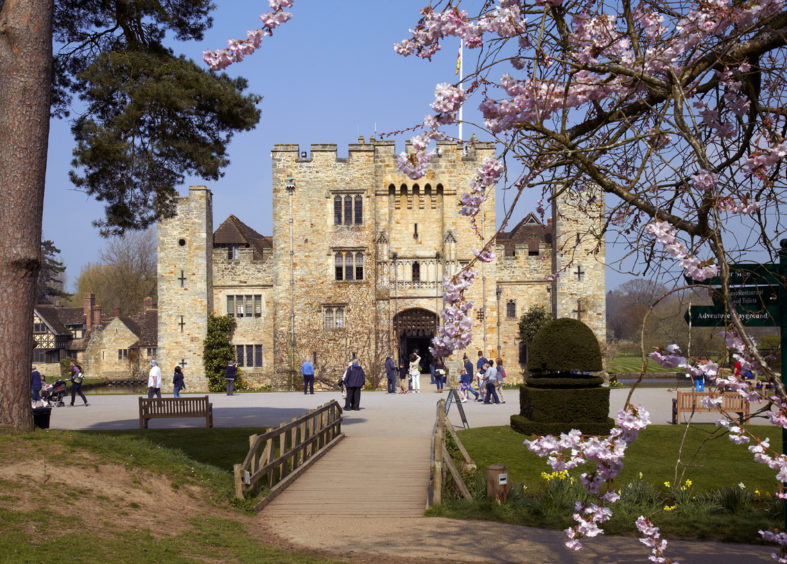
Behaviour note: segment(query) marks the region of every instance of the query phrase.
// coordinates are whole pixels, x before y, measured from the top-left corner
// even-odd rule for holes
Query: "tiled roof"
[[[272,237],[264,236],[260,234],[233,215],[230,215],[219,227],[214,234],[214,246],[230,246],[235,245],[244,246],[248,246],[254,249],[254,259],[262,259],[264,249],[272,249]]]
[[[70,331],[65,326],[60,314],[64,310],[79,309],[81,312],[81,308],[64,308],[57,306],[45,304],[39,304],[35,306],[34,310],[56,335],[70,335]],[[67,315],[63,317],[68,317]]]
[[[516,245],[527,245],[537,248],[538,244],[542,242],[550,245],[552,241],[551,227],[540,222],[535,214],[530,213],[508,232],[502,232],[496,237],[497,244],[504,246],[506,255],[511,255]]]
[[[157,331],[158,325],[157,318],[158,312],[154,309],[140,313],[134,317],[134,322],[136,326],[135,334],[139,335],[139,340],[136,346],[143,347],[157,347]]]

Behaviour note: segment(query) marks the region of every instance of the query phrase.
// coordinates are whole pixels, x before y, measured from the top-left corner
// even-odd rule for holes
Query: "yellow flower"
[[[676,509],[676,505],[671,506],[665,505],[663,509],[665,510],[663,511],[671,511],[675,509]]]
[[[755,490],[754,494],[757,496],[761,495],[760,494],[760,491],[759,490]]]
[[[643,479],[643,473],[641,472],[639,472],[639,479]]]
[[[685,486],[681,486],[680,490],[682,491],[686,491],[687,487],[684,485]]]
[[[685,485],[688,487],[692,486],[693,482],[689,479],[688,478],[685,482]]]
[[[669,481],[665,481],[664,483],[665,487],[670,488],[671,486],[671,485]]]

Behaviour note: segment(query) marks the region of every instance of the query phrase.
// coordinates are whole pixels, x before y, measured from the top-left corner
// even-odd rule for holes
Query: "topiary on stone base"
[[[524,434],[560,434],[576,428],[584,434],[599,435],[608,434],[615,422],[609,417],[609,388],[602,387],[603,379],[588,373],[602,370],[600,346],[592,330],[579,320],[569,319],[559,319],[547,323],[536,335],[529,350],[528,367],[529,375],[525,384],[520,387],[520,415],[511,415],[511,425],[513,429]]]

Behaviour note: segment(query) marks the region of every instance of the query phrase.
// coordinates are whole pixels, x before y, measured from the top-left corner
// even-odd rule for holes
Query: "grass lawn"
[[[614,534],[635,534],[634,521],[641,514],[651,515],[666,537],[708,539],[738,542],[758,542],[757,529],[783,526],[782,504],[769,496],[779,487],[772,470],[755,462],[746,448],[735,445],[715,427],[703,425],[691,426],[686,436],[676,479],[676,466],[685,426],[654,425],[647,428],[629,448],[624,461],[624,468],[612,486],[621,492],[621,500],[613,505],[613,519],[603,528]],[[573,504],[580,494],[578,479],[581,469],[574,470],[563,481],[557,478],[545,479],[541,473],[552,474],[551,467],[521,444],[526,437],[507,427],[485,427],[459,431],[459,437],[480,470],[466,477],[475,499],[467,501],[450,492],[444,505],[430,510],[430,514],[456,518],[486,519],[551,528],[564,528],[572,525]],[[498,505],[485,498],[486,467],[493,463],[504,463],[508,469],[511,496],[506,504]],[[768,437],[774,450],[781,453],[781,429],[754,425],[751,431],[763,438]]]
[[[248,508],[249,504],[232,504],[232,465],[242,461],[248,449],[248,435],[264,431],[257,429],[178,429],[126,431],[37,431],[28,435],[0,431],[0,561],[15,562],[185,562],[268,562],[297,563],[330,562],[321,557],[274,547],[255,530],[253,518],[239,507]]]
[[[637,373],[641,372],[642,366],[642,359],[639,354],[635,355],[620,354],[607,361],[607,372],[612,373]],[[667,369],[662,367],[656,362],[649,360],[647,373],[670,372],[675,372],[675,369]]]

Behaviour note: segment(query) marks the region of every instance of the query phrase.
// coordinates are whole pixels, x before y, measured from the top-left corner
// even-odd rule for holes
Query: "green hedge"
[[[596,372],[602,370],[602,358],[599,343],[591,329],[579,320],[566,318],[561,318],[548,323],[541,328],[534,338],[532,344],[528,347],[529,353],[527,368],[529,372],[554,372],[565,371]]]
[[[558,435],[562,433],[567,433],[572,429],[576,428],[586,435],[608,435],[615,424],[613,420],[609,418],[602,422],[596,421],[575,421],[570,423],[557,421],[543,422],[533,421],[521,415],[511,415],[510,420],[512,429],[520,433],[527,435]]]
[[[587,376],[575,375],[559,376],[550,374],[549,376],[540,377],[536,376],[532,376],[528,377],[526,385],[533,388],[564,388],[568,389],[575,388],[591,388],[600,387],[604,381],[603,377],[596,376]]]
[[[523,384],[520,388],[520,414],[530,420],[542,422],[556,422],[560,421],[570,423],[581,421],[593,421],[602,422],[607,419],[609,412],[609,399],[610,389],[601,387],[593,388],[563,388],[557,389],[533,388]]]

